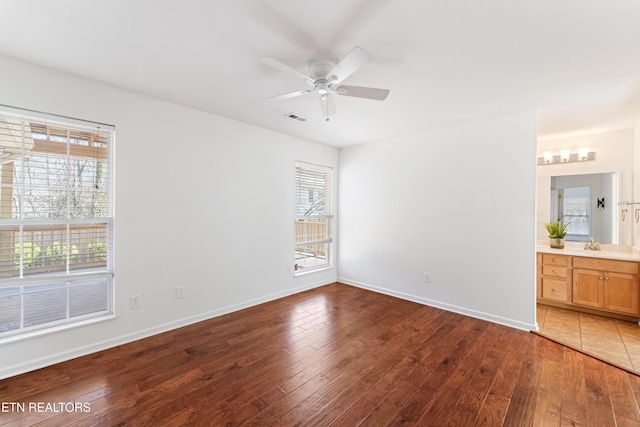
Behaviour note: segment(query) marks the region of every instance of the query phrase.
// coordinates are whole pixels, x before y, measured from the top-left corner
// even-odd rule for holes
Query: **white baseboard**
[[[475,318],[510,327],[530,332],[538,330],[537,325],[524,323],[516,320],[490,314],[434,300],[385,288],[343,278],[338,278],[338,282],[383,294],[437,308]]]
[[[335,282],[335,280],[308,284],[304,286],[265,296],[195,315],[117,337],[67,351],[9,366],[0,367],[0,380],[42,368],[107,349],[169,331],[254,306]]]

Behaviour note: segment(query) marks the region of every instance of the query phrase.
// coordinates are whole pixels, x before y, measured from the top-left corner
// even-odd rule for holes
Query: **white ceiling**
[[[39,64],[248,123],[338,147],[358,144],[475,118],[541,108],[540,134],[546,137],[577,131],[576,126],[601,127],[637,122],[639,103],[622,101],[640,96],[640,1],[634,0],[333,0],[314,2],[306,0],[119,0],[103,1],[71,0],[1,0],[0,54]],[[265,101],[266,97],[305,88],[304,83],[259,63],[262,57],[273,57],[304,73],[310,58],[337,61],[357,44],[370,52],[373,59],[343,84],[389,88],[392,94],[383,102],[335,96],[336,115],[325,123],[316,97],[312,95],[276,102]],[[304,124],[283,116],[290,112],[309,118]],[[606,113],[617,104],[620,117]]]

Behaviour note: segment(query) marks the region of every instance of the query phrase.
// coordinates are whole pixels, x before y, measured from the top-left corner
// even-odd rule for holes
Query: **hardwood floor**
[[[0,425],[77,426],[111,425],[196,426],[324,426],[389,425],[460,426],[555,426],[566,425],[603,426],[640,425],[640,378],[532,333],[517,330],[341,284],[333,284],[29,373],[0,381]]]

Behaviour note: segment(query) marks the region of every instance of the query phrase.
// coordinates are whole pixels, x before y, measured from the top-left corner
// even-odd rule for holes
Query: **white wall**
[[[550,176],[556,176],[618,172],[628,172],[634,170],[634,129],[625,129],[616,131],[541,141],[537,145],[537,157],[541,157],[544,151],[552,150],[557,156],[561,148],[570,148],[572,153],[577,152],[578,147],[587,146],[595,153],[595,160],[591,161],[544,165],[537,166],[537,208],[536,231],[537,239],[541,241],[549,240],[544,225],[550,221]]]
[[[343,149],[340,154],[339,219],[339,280],[344,282],[528,330],[535,329],[535,179],[536,117],[533,111],[491,118],[371,144]],[[424,283],[424,272],[431,274],[431,284]]]
[[[633,160],[633,186],[632,190],[633,196],[632,201],[636,203],[640,203],[640,118],[636,123],[636,125],[633,134],[634,145]],[[632,229],[632,243],[635,248],[640,248],[640,222],[635,222],[634,219]],[[640,208],[640,204],[633,206],[633,216],[635,219],[635,210]]]
[[[293,264],[293,182],[294,160],[302,160],[338,168],[338,150],[332,148],[136,94],[55,71],[0,57],[0,103],[116,125],[115,253],[116,283],[116,319],[12,343],[0,344],[0,378],[115,345],[182,325],[336,280],[336,269],[298,277],[284,274]],[[129,296],[142,294],[142,308],[129,310]],[[186,286],[186,299],[175,300],[175,286]]]

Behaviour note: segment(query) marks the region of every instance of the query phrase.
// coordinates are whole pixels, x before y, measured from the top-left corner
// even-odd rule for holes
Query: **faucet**
[[[601,250],[600,245],[599,243],[595,242],[593,238],[591,237],[589,242],[585,244],[584,250],[590,250],[599,251]]]

